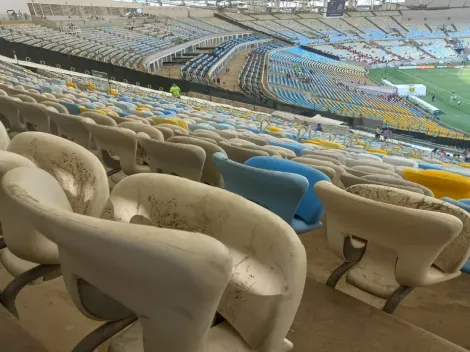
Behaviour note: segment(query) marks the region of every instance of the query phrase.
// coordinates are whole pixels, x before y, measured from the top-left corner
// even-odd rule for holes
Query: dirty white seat
[[[212,154],[219,152],[225,153],[223,149],[217,145],[197,138],[178,136],[177,137],[173,137],[167,140],[167,142],[172,143],[178,143],[185,144],[196,145],[200,147],[205,150],[206,157],[202,174],[201,178],[201,182],[214,186],[222,186],[222,179],[220,173],[217,168],[212,158]]]
[[[458,207],[430,197],[404,190],[377,185],[355,185],[343,191],[324,182],[319,182],[315,187],[315,191],[325,207],[327,214],[327,233],[329,245],[333,252],[345,261],[329,278],[327,284],[334,287],[343,274],[347,273],[347,282],[369,293],[387,300],[382,310],[392,313],[404,297],[415,287],[429,286],[449,280],[460,275],[460,269],[468,258],[470,246],[470,235],[469,231],[470,215]]]
[[[117,124],[115,120],[108,116],[103,114],[98,113],[94,112],[88,111],[87,112],[83,112],[79,115],[81,116],[92,119],[96,124],[108,126],[117,126]]]
[[[389,164],[395,166],[401,166],[413,168],[417,169],[418,168],[418,164],[416,161],[407,159],[407,158],[396,156],[384,155],[383,160],[384,163]]]
[[[15,101],[16,106],[19,110],[21,118],[26,127],[27,130],[29,130],[47,133],[51,133],[51,126],[50,122],[49,113],[46,106],[38,103],[34,103],[19,101]]]
[[[249,149],[239,146],[237,146],[225,141],[220,141],[219,145],[225,152],[229,158],[229,159],[237,162],[243,164],[249,159],[256,156],[269,156],[269,153],[265,151],[253,149]]]
[[[24,132],[12,138],[7,150],[31,161],[33,165],[26,165],[40,168],[52,175],[61,186],[74,212],[91,216],[99,216],[109,193],[109,189],[105,170],[99,161],[93,154],[77,144],[59,137],[38,132]],[[16,210],[4,205],[0,199],[0,219],[2,223],[3,234],[8,247],[2,250],[2,263],[6,270],[12,274],[17,275],[23,272],[21,276],[29,274],[23,270],[29,269],[25,261],[30,262],[29,267],[34,267],[40,264],[47,265],[59,265],[59,257],[57,246],[31,227],[25,219],[18,216]],[[36,280],[40,277],[32,277],[31,281]],[[41,188],[42,186],[39,182],[36,187]]]
[[[10,142],[10,138],[6,129],[4,125],[0,122],[0,150],[6,150]]]
[[[384,162],[377,162],[370,160],[363,159],[361,160],[346,158],[346,166],[348,167],[363,166],[368,166],[382,169],[394,172],[394,168],[392,165],[383,163]]]
[[[223,243],[229,249],[232,259],[232,276],[218,307],[218,311],[226,321],[212,328],[207,340],[207,348],[203,351],[288,351],[292,346],[285,338],[299,304],[305,280],[306,270],[305,251],[298,237],[288,224],[269,211],[243,198],[229,192],[210,186],[166,175],[146,174],[138,174],[126,178],[116,185],[111,194],[110,200],[103,213],[104,218],[119,221],[201,233],[211,236]],[[128,330],[111,342],[110,351],[140,351],[142,347],[142,338],[138,327]],[[132,346],[139,346],[137,350],[130,348]]]
[[[137,138],[138,142],[142,149],[142,158],[150,167],[153,172],[163,173],[175,175],[199,182],[201,180],[206,158],[206,152],[199,146],[195,145],[163,142],[152,139],[145,133],[138,133]]]
[[[89,132],[85,127],[83,123],[87,118],[81,116],[65,114],[58,112],[53,111],[49,111],[49,116],[56,126],[57,126],[59,135],[72,141],[87,149],[91,149],[91,137]],[[89,119],[88,120],[93,121]]]
[[[60,254],[60,261],[67,289],[78,309],[88,317],[98,320],[105,320],[112,316],[112,310],[121,311],[122,318],[116,322],[124,327],[137,318],[144,328],[145,340],[140,347],[144,351],[181,352],[203,351],[210,334],[209,330],[221,298],[232,274],[233,260],[228,248],[216,237],[192,231],[131,224],[88,217],[74,213],[65,194],[55,179],[42,170],[23,168],[10,174],[1,185],[6,193],[6,202],[28,220],[29,224],[43,233],[49,241],[57,244]],[[100,341],[93,338],[82,340],[80,350],[93,350]],[[99,306],[97,302],[107,304],[108,311]],[[42,187],[36,187],[39,181]],[[114,313],[118,320],[120,315]]]
[[[136,134],[133,130],[127,128],[99,125],[91,121],[84,122],[85,127],[93,137],[98,149],[99,154],[104,164],[112,169],[121,168],[125,175],[131,175],[136,173],[147,172],[151,171],[150,167],[142,163],[138,156],[138,144]],[[137,123],[132,123],[135,125],[141,125],[150,129],[155,129],[151,126]],[[112,157],[109,153],[114,154],[117,158]],[[156,133],[160,137],[159,131],[156,129]]]
[[[18,132],[22,132],[27,130],[25,126],[20,119],[20,115],[19,110],[15,102],[21,99],[7,96],[0,96],[0,111],[5,117],[8,122],[9,126],[13,131]]]
[[[341,180],[340,175],[346,173],[345,169],[342,167],[332,163],[328,161],[319,160],[310,158],[301,157],[297,157],[290,160],[311,166],[315,168],[321,167],[324,168],[329,168],[334,170],[334,174],[333,178],[329,176],[333,184],[343,189],[345,188]]]

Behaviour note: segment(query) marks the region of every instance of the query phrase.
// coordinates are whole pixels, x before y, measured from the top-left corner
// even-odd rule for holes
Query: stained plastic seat
[[[322,226],[321,219],[325,213],[321,203],[313,190],[314,185],[321,180],[331,181],[325,174],[308,166],[288,160],[268,157],[255,157],[248,160],[245,165],[268,170],[286,172],[298,174],[306,177],[309,183],[309,188],[306,194],[303,198],[296,212],[296,217],[292,220],[291,225],[297,233],[302,233],[307,232]]]
[[[204,167],[201,178],[201,182],[214,186],[221,186],[223,183],[220,173],[217,168],[213,161],[212,157],[214,153],[221,152],[225,154],[223,149],[217,145],[197,138],[185,137],[177,136],[179,137],[173,137],[167,140],[167,142],[172,143],[178,143],[196,145],[205,150],[206,156]]]
[[[342,167],[332,163],[328,161],[319,160],[310,158],[301,157],[290,159],[293,161],[307,165],[317,169],[323,172],[319,167],[329,168],[334,170],[335,173],[333,178],[329,177],[332,181],[332,183],[341,188],[344,189],[344,186],[341,181],[340,175],[346,173],[346,170]]]
[[[51,120],[57,127],[58,131],[58,135],[73,141],[78,144],[87,149],[91,149],[91,138],[90,134],[83,124],[87,119],[86,117],[68,114],[64,114],[57,112],[53,111],[49,111],[49,116]],[[88,119],[89,121],[93,120]]]
[[[246,162],[249,159],[256,156],[269,156],[269,153],[260,150],[250,149],[245,148],[233,145],[228,142],[222,141],[218,144],[225,152],[229,158],[229,159],[242,164]]]
[[[418,164],[416,161],[407,159],[407,158],[396,156],[390,156],[388,155],[383,157],[383,162],[395,166],[403,166],[417,169],[418,168]]]
[[[27,130],[47,133],[51,133],[51,125],[49,115],[49,111],[46,106],[38,103],[32,103],[20,101],[16,101],[15,103],[18,108],[22,120],[25,125]]]
[[[96,124],[108,126],[117,126],[117,124],[115,120],[110,117],[106,115],[95,112],[89,111],[87,112],[83,112],[79,115],[83,117],[89,118],[95,122]]]
[[[206,156],[204,149],[199,146],[195,145],[163,142],[152,139],[145,133],[138,133],[137,138],[138,142],[142,149],[142,159],[149,165],[152,172],[157,172],[175,175],[195,181],[201,181],[202,173],[204,168]]]
[[[19,110],[15,102],[21,99],[7,96],[0,96],[0,110],[1,114],[5,117],[8,122],[9,127],[16,132],[21,132],[26,131],[26,127],[20,119],[20,115]]]
[[[232,275],[220,302],[217,311],[226,321],[212,327],[206,339],[207,345],[204,351],[289,351],[293,346],[285,337],[292,323],[302,295],[306,273],[306,258],[303,246],[292,229],[279,217],[257,205],[227,191],[167,175],[140,174],[128,177],[115,186],[103,216],[108,219],[206,234],[220,241],[229,249],[232,260]],[[139,327],[126,331],[110,343],[110,352],[127,351],[137,352],[142,350],[142,334],[139,334]],[[190,346],[187,352],[194,351],[194,346]]]
[[[328,280],[327,285],[334,287],[341,277],[347,273],[347,281],[360,289],[387,300],[383,309],[391,314],[405,296],[415,287],[429,286],[455,278],[460,274],[459,270],[468,258],[470,236],[468,232],[469,214],[454,206],[430,197],[402,190],[376,185],[359,185],[348,188],[347,192],[333,187],[325,182],[319,182],[315,188],[327,211],[327,234],[330,247],[345,262],[335,270]]]
[[[109,193],[106,173],[100,162],[93,154],[77,144],[59,137],[38,132],[23,132],[13,138],[8,147],[8,151],[15,153],[31,161],[35,165],[52,175],[61,186],[74,212],[91,216],[98,216],[101,212]],[[59,255],[56,245],[44,237],[22,218],[17,216],[17,211],[4,204],[0,201],[0,216],[4,237],[8,247],[2,250],[1,257],[2,263],[6,270],[17,277],[3,292],[2,301],[10,311],[17,314],[14,304],[15,297],[19,290],[27,284],[46,275],[53,275],[57,270],[59,263]],[[37,182],[36,187],[42,189],[43,185]],[[51,199],[55,196],[51,194]]]
[[[346,173],[339,176],[341,180],[346,189],[351,186],[363,184],[369,184],[380,185],[402,189],[421,194],[424,194],[424,190],[419,187],[419,185],[412,183],[408,184],[401,182],[402,180],[397,179],[389,176],[383,175],[360,175],[362,176],[353,175],[349,173]],[[377,177],[371,177],[373,176],[379,176]]]
[[[188,229],[164,228],[131,224],[88,217],[74,213],[65,195],[56,180],[42,170],[22,168],[10,174],[3,184],[8,200],[8,205],[18,211],[17,216],[28,220],[29,225],[41,231],[51,243],[56,243],[61,254],[60,260],[67,288],[78,309],[89,318],[112,321],[107,330],[97,336],[84,339],[76,348],[80,350],[93,350],[109,336],[133,322],[139,317],[146,316],[137,323],[144,328],[145,342],[140,335],[138,350],[183,351],[191,352],[209,343],[211,323],[232,274],[232,258],[228,248],[218,239]],[[218,231],[214,237],[224,237],[225,232]],[[110,198],[118,207],[122,204],[115,198]],[[173,337],[176,331],[180,331],[178,338]],[[37,187],[37,182],[41,183],[42,187]],[[161,289],[163,283],[165,290]]]
[[[6,129],[4,125],[0,122],[0,150],[6,150],[10,142],[10,138]]]
[[[96,143],[98,154],[105,165],[113,170],[109,175],[113,174],[121,169],[126,176],[138,173],[151,171],[149,166],[143,164],[140,155],[140,151],[138,150],[137,133],[131,129],[122,127],[99,125],[91,121],[85,121],[84,126],[93,138]],[[154,133],[161,137],[159,130]],[[137,125],[146,125],[135,123]],[[151,129],[151,126],[145,126]]]

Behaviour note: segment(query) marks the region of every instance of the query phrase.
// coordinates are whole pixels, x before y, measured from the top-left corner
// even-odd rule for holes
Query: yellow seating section
[[[185,130],[189,130],[189,125],[187,121],[179,118],[162,118],[152,117],[153,122],[154,121],[156,125],[163,124],[171,124],[184,128]]]
[[[432,190],[436,198],[449,197],[456,199],[470,198],[470,177],[467,177],[449,172],[438,170],[419,170],[408,168],[403,171],[404,179],[420,184],[427,187]]]
[[[369,149],[365,149],[369,152],[373,153],[377,153],[385,155],[389,154],[387,152],[387,151],[380,149],[375,149],[371,148]]]

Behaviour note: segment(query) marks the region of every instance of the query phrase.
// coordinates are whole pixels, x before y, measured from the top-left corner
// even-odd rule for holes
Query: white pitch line
[[[405,72],[402,72],[405,70],[398,70],[398,72],[405,74],[412,78],[422,82],[429,86],[431,86],[438,90],[443,91],[451,95],[452,95],[452,93],[446,90],[431,84],[424,80],[420,79]],[[470,100],[465,98],[461,97],[461,100],[465,101],[470,103]]]

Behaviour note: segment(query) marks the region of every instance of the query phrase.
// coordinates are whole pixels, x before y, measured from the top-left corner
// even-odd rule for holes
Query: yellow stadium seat
[[[403,171],[403,175],[405,179],[425,186],[432,190],[436,198],[449,197],[456,199],[470,198],[470,178],[445,171],[437,170],[419,170],[408,168]]]
[[[373,153],[377,153],[385,155],[389,154],[387,152],[387,151],[381,149],[377,149],[369,148],[371,149],[366,149],[366,151]],[[357,144],[359,144],[358,142]]]
[[[187,121],[179,118],[162,118],[152,117],[153,122],[154,121],[156,125],[163,124],[172,124],[183,128],[187,130],[189,130],[189,125]]]
[[[470,164],[468,163],[461,163],[457,165],[465,168],[470,168]]]
[[[283,132],[283,130],[277,127],[273,126],[270,126],[266,128],[268,131],[273,132]]]
[[[77,89],[77,84],[73,82],[66,82],[66,86],[69,87],[76,89]]]

